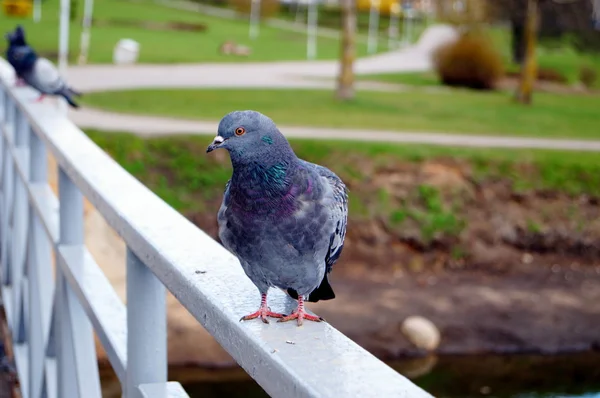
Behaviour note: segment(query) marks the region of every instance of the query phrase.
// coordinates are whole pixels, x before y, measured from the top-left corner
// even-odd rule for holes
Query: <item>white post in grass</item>
[[[405,47],[410,45],[412,33],[413,11],[412,7],[411,7],[410,3],[406,3],[408,4],[404,7],[403,18],[403,35],[402,46]]]
[[[296,0],[295,20],[296,25],[301,23],[301,19],[303,19],[304,12],[303,8],[306,8],[304,3],[306,3],[304,1],[300,0]]]
[[[59,41],[58,70],[61,76],[66,80],[66,74],[68,62],[69,43],[70,5],[70,0],[60,0],[60,20]],[[67,104],[65,100],[59,97],[59,104],[58,108],[61,113],[66,114],[67,108]]]
[[[388,34],[389,35],[388,40],[388,49],[396,49],[399,35],[399,22],[400,8],[399,4],[396,2],[391,5],[390,12],[390,18]]]
[[[34,23],[39,23],[41,19],[42,13],[42,7],[41,0],[34,0],[33,7],[33,17]]]
[[[408,23],[407,26],[407,38],[406,36],[407,41],[407,45],[410,45],[413,41],[414,20],[415,14],[415,10],[411,7],[407,12]]]
[[[317,17],[318,8],[317,0],[309,0],[308,9],[307,37],[307,59],[312,60],[316,58],[317,52]]]
[[[251,0],[250,20],[249,37],[253,40],[257,38],[259,33],[260,15],[261,0]]]
[[[379,16],[380,4],[380,0],[371,0],[369,20],[368,45],[367,50],[369,54],[374,54],[377,50],[377,45],[379,33],[378,34]]]
[[[93,0],[85,0],[84,13],[81,36],[80,37],[80,53],[78,61],[80,65],[87,63],[90,41],[92,20],[93,16],[93,10],[94,4]]]

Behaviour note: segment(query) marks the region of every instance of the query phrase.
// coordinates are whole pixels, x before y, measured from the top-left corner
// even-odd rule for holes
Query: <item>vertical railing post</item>
[[[5,122],[6,110],[6,105],[8,100],[7,95],[8,95],[5,88],[2,83],[1,85],[0,83],[0,129],[1,129]]]
[[[10,285],[12,276],[10,272],[9,259],[11,244],[11,238],[10,229],[12,222],[13,186],[13,170],[14,166],[11,154],[11,146],[13,145],[14,129],[13,125],[15,108],[11,98],[6,97],[5,107],[4,126],[6,134],[3,134],[4,143],[3,148],[3,176],[2,180],[3,202],[1,225],[1,238],[0,261],[2,269],[2,278],[4,285]]]
[[[70,324],[67,292],[68,286],[64,275],[59,266],[56,266],[56,282],[54,315],[57,322],[57,381],[58,397],[77,397],[77,383],[75,369],[75,361]],[[77,188],[59,166],[58,172],[59,176],[59,199],[60,203],[59,216],[60,235],[59,240],[60,245],[82,244],[84,231],[83,224],[83,199]]]
[[[127,247],[127,326],[128,330],[127,345],[128,361],[127,359],[126,398],[138,398],[137,386],[143,383],[158,383],[167,381],[167,341],[166,318],[166,291],[164,286],[156,277],[131,250]]]
[[[6,124],[6,108],[8,100],[6,90],[3,84],[0,84],[0,157],[1,155],[0,164],[0,251],[2,246],[1,243],[3,231],[2,230],[2,211],[4,207],[3,203],[4,201],[5,191],[3,190],[4,172],[5,145],[4,132],[4,128]]]
[[[58,397],[89,398],[97,398],[101,397],[97,359],[95,349],[92,325],[68,283],[59,263],[57,270],[57,283],[55,297],[54,315],[57,319],[57,343],[58,347],[57,360],[57,372]],[[83,250],[84,238],[84,218],[83,197],[77,187],[63,169],[59,167],[59,186],[60,208],[59,212],[60,234],[58,251],[62,246],[80,246]],[[72,273],[82,272],[81,268],[71,268]],[[76,264],[82,267],[84,264]]]
[[[30,208],[30,225],[28,258],[29,300],[28,338],[29,344],[28,374],[29,378],[28,398],[42,398],[43,388],[43,379],[46,355],[46,336],[49,332],[50,314],[52,308],[48,299],[52,297],[53,289],[51,263],[51,249],[50,242],[43,229],[41,221],[35,212],[32,205]],[[30,129],[30,184],[47,184],[47,154],[44,142]]]
[[[5,122],[6,111],[5,107],[8,99],[4,86],[0,83],[0,155],[4,154],[3,153],[4,147],[3,130]],[[1,190],[2,172],[3,162],[0,161],[0,188]]]
[[[7,99],[7,94],[3,84],[0,84],[0,158],[0,222],[0,251],[1,249],[1,242],[2,236],[1,224],[3,204],[3,199],[4,193],[2,189],[2,185],[4,170],[4,163],[2,159],[4,156],[4,141],[5,143],[3,131],[5,122],[5,107]]]
[[[1,125],[4,121],[4,107],[6,100],[6,95],[7,95],[3,84],[0,84],[0,123]]]
[[[23,287],[27,282],[24,277],[26,256],[29,208],[26,185],[29,179],[28,149],[29,145],[29,128],[27,118],[22,111],[16,109],[14,122],[15,140],[15,153],[17,158],[14,159],[13,174],[14,190],[13,223],[10,265],[11,269],[13,290],[13,317],[15,321],[13,325],[13,339],[16,344],[24,343],[26,339],[25,311],[23,296]],[[17,170],[17,159],[21,160],[21,168],[24,173],[25,181],[22,180]]]

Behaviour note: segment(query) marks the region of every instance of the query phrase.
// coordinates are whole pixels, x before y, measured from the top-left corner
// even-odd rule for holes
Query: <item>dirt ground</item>
[[[432,320],[441,331],[442,338],[438,353],[443,354],[510,353],[555,353],[594,349],[600,349],[600,334],[596,331],[600,320],[600,266],[574,269],[549,265],[546,259],[540,257],[529,264],[519,264],[507,270],[492,271],[473,268],[439,272],[424,272],[419,274],[374,272],[368,268],[356,266],[352,275],[331,277],[337,296],[335,301],[313,304],[313,309],[362,346],[381,358],[389,359],[420,354],[400,333],[401,322],[409,315],[420,315]]]
[[[392,207],[403,201],[420,205],[413,196],[419,185],[426,184],[439,188],[442,203],[455,203],[455,216],[464,222],[464,228],[455,234],[441,233],[426,242],[419,234],[419,222],[405,222],[399,228],[375,210],[363,219],[350,219],[345,249],[330,278],[337,297],[333,300],[310,305],[312,309],[365,348],[380,357],[388,360],[421,354],[401,335],[400,324],[409,315],[419,315],[430,319],[441,331],[439,354],[503,353],[554,353],[600,349],[600,335],[597,330],[600,320],[600,206],[597,198],[550,192],[514,192],[507,180],[498,179],[476,182],[470,177],[468,167],[456,161],[426,163],[390,167],[387,173],[380,170],[367,182],[361,181],[360,191],[365,195],[374,197],[382,187],[389,193],[388,203]],[[201,228],[216,237],[217,231],[214,213],[188,215]]]

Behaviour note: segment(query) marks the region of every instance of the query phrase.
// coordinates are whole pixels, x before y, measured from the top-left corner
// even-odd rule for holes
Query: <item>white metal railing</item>
[[[123,169],[65,117],[50,106],[32,102],[36,95],[29,88],[13,88],[7,64],[0,60],[0,147],[0,220],[2,296],[12,338],[22,393],[25,398],[95,398],[101,396],[93,333],[94,329],[120,381],[124,397],[188,397],[179,383],[167,382],[166,287],[264,389],[273,397],[431,397],[427,393],[399,374],[326,323],[310,323],[299,328],[293,323],[265,325],[261,322],[239,322],[240,314],[252,312],[257,304],[257,291],[244,274],[236,259],[220,245],[174,210]],[[83,195],[89,200],[127,244],[127,308],[121,301],[111,285],[84,245]],[[55,196],[47,181],[47,150],[56,158],[59,170],[59,198]],[[292,310],[294,302],[278,290],[270,295],[271,306]],[[52,252],[56,258],[56,273],[52,267]]]

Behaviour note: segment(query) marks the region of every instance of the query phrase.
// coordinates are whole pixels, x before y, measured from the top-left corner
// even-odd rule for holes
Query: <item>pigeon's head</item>
[[[19,24],[14,31],[6,34],[5,37],[8,41],[10,45],[18,45],[16,46],[22,45],[22,46],[26,45],[25,38],[25,33],[23,27]]]
[[[235,111],[228,114],[220,121],[218,128],[218,133],[211,144],[207,147],[207,153],[220,148],[226,148],[229,152],[233,163],[243,163],[267,161],[277,155],[285,155],[291,152],[288,142],[278,129],[273,121],[268,117],[256,111],[246,110],[248,111]]]

